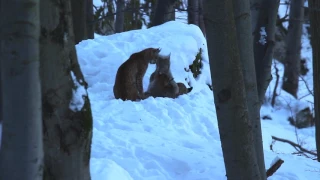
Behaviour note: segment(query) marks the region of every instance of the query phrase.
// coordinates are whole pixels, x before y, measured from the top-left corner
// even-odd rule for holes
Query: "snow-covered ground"
[[[226,179],[212,91],[207,86],[211,81],[206,44],[205,40],[198,27],[181,23],[186,21],[185,13],[176,13],[181,17],[178,22],[169,22],[163,25],[149,29],[138,30],[107,36],[95,35],[95,39],[83,41],[76,46],[79,60],[85,78],[89,85],[88,93],[90,98],[94,121],[93,138],[90,167],[92,180],[221,180]],[[277,89],[278,95],[274,109],[267,103],[261,108],[261,117],[268,116],[273,120],[262,120],[262,127],[266,168],[269,168],[273,160],[278,157],[285,161],[280,168],[269,180],[315,180],[320,179],[320,164],[316,161],[297,154],[294,148],[287,144],[279,142],[272,142],[271,136],[275,136],[293,141],[310,150],[315,150],[315,127],[305,128],[299,130],[290,125],[287,119],[298,110],[307,106],[312,107],[312,96],[307,94],[312,87],[312,56],[309,41],[304,34],[302,41],[302,57],[306,58],[309,72],[300,83],[298,96],[300,100],[295,100],[281,89],[281,83]],[[188,81],[194,87],[191,93],[181,96],[176,99],[164,98],[150,98],[138,102],[115,100],[112,90],[117,69],[131,54],[148,47],[161,47],[163,54],[171,53],[171,69],[176,81],[188,84]],[[202,74],[195,80],[191,73],[184,70],[191,64],[199,48],[203,49],[203,67]],[[148,80],[156,65],[150,65],[143,81],[145,90],[148,85]],[[269,87],[265,97],[270,99],[275,82],[275,77]],[[283,66],[276,61],[280,76],[283,74]],[[94,5],[102,2],[99,0],[95,0]],[[1,123],[0,125],[0,140],[1,138]],[[271,143],[273,150],[269,150]],[[307,82],[308,88],[304,82]]]
[[[108,36],[98,36],[94,39],[83,41],[76,46],[80,64],[85,78],[89,85],[88,93],[91,101],[94,123],[91,157],[91,174],[93,180],[213,180],[226,179],[212,91],[208,88],[207,84],[211,84],[211,80],[205,39],[198,27],[178,22],[169,22],[160,26],[148,29],[131,31]],[[181,96],[176,99],[164,98],[150,98],[138,102],[115,100],[112,89],[118,67],[133,53],[149,47],[162,47],[162,54],[171,53],[171,69],[176,81],[188,84],[188,81],[194,87],[191,93]],[[273,151],[269,149],[272,142],[271,136],[276,136],[298,142],[308,149],[315,150],[314,133],[314,127],[297,130],[286,121],[292,109],[280,107],[281,102],[294,100],[289,96],[285,95],[277,98],[278,106],[272,108],[267,104],[262,107],[261,114],[270,116],[273,120],[262,120],[263,137],[266,168],[269,168],[274,158],[279,157],[285,161],[277,172],[268,179],[273,180],[303,180],[320,179],[320,164],[316,161],[293,153],[297,151],[288,144],[277,142],[273,143]],[[203,48],[203,68],[202,73],[197,79],[193,78],[192,73],[184,70],[192,63],[199,48]],[[155,69],[155,65],[150,65],[143,81],[145,91],[151,74]],[[272,80],[269,91],[273,89],[274,82]]]

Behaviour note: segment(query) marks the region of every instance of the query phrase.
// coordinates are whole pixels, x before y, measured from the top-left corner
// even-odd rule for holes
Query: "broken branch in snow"
[[[293,142],[289,140],[280,138],[273,136],[272,135],[272,139],[282,142],[288,143],[289,144],[295,148],[299,153],[308,153],[312,155],[317,156],[317,153],[310,151],[304,148],[300,145]]]
[[[284,161],[282,159],[278,159],[267,171],[266,174],[267,178],[273,175],[280,167]]]

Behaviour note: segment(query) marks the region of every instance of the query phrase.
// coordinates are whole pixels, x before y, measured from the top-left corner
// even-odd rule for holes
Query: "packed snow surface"
[[[80,42],[76,47],[79,60],[85,79],[89,85],[88,92],[91,103],[94,122],[90,167],[92,180],[214,180],[226,179],[213,96],[213,92],[209,88],[207,84],[211,84],[211,80],[206,43],[205,39],[197,26],[189,25],[179,22],[169,22],[160,26],[141,30],[137,30],[106,36],[97,36],[93,39]],[[175,99],[165,98],[150,98],[136,102],[118,100],[114,98],[113,87],[117,70],[120,65],[128,59],[131,54],[150,47],[161,48],[164,55],[171,53],[171,70],[176,81],[185,83],[186,87],[190,85],[194,88],[189,94],[183,95]],[[294,153],[295,149],[287,144],[279,142],[272,142],[271,136],[281,137],[303,145],[306,149],[315,150],[314,133],[314,127],[297,130],[286,121],[290,113],[290,108],[273,108],[267,104],[261,108],[261,116],[267,115],[273,120],[262,120],[262,125],[266,168],[269,168],[273,160],[278,157],[285,161],[280,168],[269,180],[303,180],[320,179],[320,164],[316,161]],[[202,51],[203,65],[202,74],[195,79],[191,72],[186,72],[201,47]],[[143,80],[144,91],[148,88],[150,74],[155,70],[155,66],[150,64]],[[288,95],[283,97],[284,100],[293,100]],[[270,85],[268,92],[272,90],[273,81]],[[278,98],[276,103],[281,104],[282,100]]]

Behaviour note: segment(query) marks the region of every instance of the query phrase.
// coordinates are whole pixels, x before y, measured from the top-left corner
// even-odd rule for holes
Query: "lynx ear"
[[[171,52],[167,55],[162,57],[169,59],[170,59],[171,53]]]
[[[161,50],[161,48],[157,48],[157,52],[158,54]]]

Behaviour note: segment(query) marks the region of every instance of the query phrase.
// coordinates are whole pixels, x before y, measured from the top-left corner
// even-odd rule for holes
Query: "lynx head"
[[[156,63],[156,71],[160,74],[166,74],[169,70],[170,72],[170,58],[171,52],[169,55],[165,56],[159,55]]]
[[[157,60],[158,56],[158,55],[161,50],[160,48],[148,48],[144,50],[145,55],[144,53],[145,60],[148,60],[150,64],[155,64]]]

